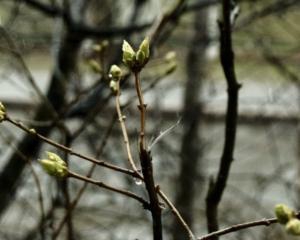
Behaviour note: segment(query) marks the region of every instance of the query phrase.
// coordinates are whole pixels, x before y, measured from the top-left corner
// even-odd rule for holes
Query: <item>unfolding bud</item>
[[[295,216],[295,213],[287,206],[283,204],[277,204],[275,207],[275,214],[277,218],[279,223],[284,224],[285,224]]]
[[[149,39],[147,36],[142,42],[139,47],[139,50],[137,51],[141,51],[144,55],[146,60],[147,59],[148,61],[150,54],[150,46]]]
[[[58,155],[51,152],[46,152],[48,159],[44,159],[40,160],[39,161],[44,170],[50,175],[57,177],[62,178],[66,177],[68,174],[68,170],[66,162],[61,159]]]
[[[124,40],[122,48],[123,52],[123,61],[131,70],[136,72],[141,70],[146,64],[148,62],[150,54],[149,39],[145,38],[140,45],[136,53],[126,40]]]
[[[122,61],[129,67],[131,68],[133,66],[135,58],[136,53],[135,52],[129,43],[125,40],[123,42],[122,49],[123,53],[123,57]]]
[[[298,236],[300,235],[300,220],[295,218],[290,220],[289,220],[287,224],[286,225],[286,231],[290,234]]]
[[[4,120],[5,119],[6,111],[5,107],[1,101],[0,104],[0,122]]]
[[[110,75],[112,79],[116,81],[120,80],[121,76],[122,76],[122,72],[120,68],[116,65],[112,65],[110,69],[109,75]]]

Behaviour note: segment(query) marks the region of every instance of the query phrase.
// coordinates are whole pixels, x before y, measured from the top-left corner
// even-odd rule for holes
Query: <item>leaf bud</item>
[[[62,178],[66,177],[68,174],[68,170],[66,162],[61,159],[58,155],[51,152],[46,152],[48,159],[45,159],[39,160],[39,162],[43,168],[49,175],[57,177]]]
[[[112,79],[116,81],[120,80],[120,79],[122,75],[122,70],[116,65],[112,65],[110,69],[109,75],[110,75]]]
[[[300,220],[295,218],[290,220],[289,220],[287,224],[286,225],[286,230],[289,234],[299,236],[300,234]]]
[[[5,107],[1,101],[0,104],[0,122],[1,122],[5,119],[6,111]]]
[[[275,207],[275,214],[277,218],[279,223],[284,224],[286,224],[289,220],[293,218],[295,214],[294,213],[289,207],[283,204],[277,204]]]
[[[135,52],[129,43],[125,40],[124,39],[122,47],[123,55],[123,59],[122,59],[125,64],[130,68],[133,67],[134,62],[136,53]]]

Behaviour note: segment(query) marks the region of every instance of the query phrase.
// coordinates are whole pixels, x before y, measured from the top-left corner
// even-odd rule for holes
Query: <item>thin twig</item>
[[[74,209],[77,205],[81,197],[86,189],[88,185],[88,182],[84,182],[80,189],[78,191],[75,197],[72,201],[69,206],[68,212],[67,212],[58,225],[58,227],[53,231],[52,240],[55,240],[59,235],[69,215]],[[112,120],[111,120],[106,132],[105,133],[98,149],[95,157],[98,158],[102,153],[107,143],[107,141],[111,133],[116,120],[116,116],[113,116]],[[88,172],[85,177],[91,177],[97,165],[98,164],[93,163]]]
[[[189,238],[189,239],[193,240],[196,239],[196,238],[192,231],[187,224],[181,215],[176,208],[168,198],[161,190],[158,185],[157,187],[157,191],[159,195],[169,207],[173,213],[177,218],[180,223],[186,230],[188,234]]]
[[[125,123],[124,121],[125,117],[122,113],[120,105],[120,85],[118,80],[117,83],[117,91],[115,101],[116,99],[116,108],[118,116],[118,119],[120,123],[122,131],[124,141],[126,148],[129,164],[130,164],[132,169],[138,174],[142,177],[138,171],[132,156],[131,151],[129,140]]]
[[[135,85],[139,103],[138,107],[140,112],[141,117],[140,118],[140,133],[139,142],[140,150],[142,149],[146,150],[145,133],[145,128],[146,110],[146,105],[144,102],[140,81],[139,72],[136,72],[134,73],[135,77]]]
[[[45,232],[44,227],[45,215],[44,202],[43,197],[41,184],[37,173],[36,172],[32,164],[32,161],[26,156],[10,141],[9,141],[7,137],[3,137],[3,135],[2,138],[15,152],[17,152],[21,159],[23,159],[28,164],[38,191],[38,199],[40,207],[41,215],[40,220],[41,218],[41,225],[40,229],[41,237],[44,238]],[[3,134],[0,132],[1,135]]]
[[[5,120],[11,123],[22,130],[43,141],[70,154],[86,160],[96,164],[113,170],[119,172],[138,178],[139,178],[139,174],[138,176],[134,171],[111,164],[104,161],[99,160],[92,157],[89,157],[77,152],[72,150],[72,148],[67,147],[52,140],[38,133],[33,129],[30,129],[25,126],[21,123],[17,122],[6,115]]]
[[[142,204],[145,209],[150,209],[149,204],[146,200],[132,192],[113,187],[104,183],[100,181],[97,181],[85,176],[80,175],[76,173],[69,171],[68,173],[68,177],[70,177],[78,179],[98,186],[99,187],[115,192],[126,196],[134,199],[138,201]]]
[[[197,240],[206,240],[214,238],[214,237],[224,235],[229,233],[236,232],[243,229],[259,226],[270,226],[270,225],[278,222],[277,219],[278,218],[272,218],[266,219],[265,217],[265,219],[254,221],[238,224],[228,227],[218,231],[213,232],[204,236],[197,238]],[[299,217],[299,213],[298,212],[297,217]]]

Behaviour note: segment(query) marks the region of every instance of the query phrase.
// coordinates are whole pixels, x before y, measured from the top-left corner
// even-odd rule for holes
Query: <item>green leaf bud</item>
[[[144,55],[146,60],[148,60],[150,55],[150,46],[149,39],[147,36],[142,42],[139,47],[139,51],[143,52]]]
[[[289,234],[299,236],[300,234],[300,220],[295,218],[290,220],[289,220],[287,224],[286,225],[286,230]]]
[[[287,206],[283,204],[277,204],[275,207],[275,214],[277,218],[279,223],[284,224],[285,224],[295,216],[294,212]]]
[[[146,64],[147,60],[147,59],[143,51],[139,50],[138,49],[136,56],[137,65],[140,66],[144,66]]]
[[[125,40],[123,42],[122,49],[123,53],[123,57],[122,61],[129,67],[133,67],[134,62],[136,53],[135,52],[129,43]]]
[[[110,69],[110,70],[109,74],[112,79],[116,81],[120,80],[120,79],[122,75],[122,70],[116,65],[112,65]]]
[[[39,160],[39,162],[43,168],[49,175],[57,177],[62,178],[66,177],[68,174],[68,170],[66,162],[61,159],[58,155],[51,152],[46,152],[48,159],[45,159]]]
[[[0,122],[4,120],[5,119],[6,111],[5,107],[1,101],[0,104]]]
[[[114,94],[117,94],[119,86],[119,83],[113,80],[111,80],[110,83],[109,88],[110,86],[110,88]]]

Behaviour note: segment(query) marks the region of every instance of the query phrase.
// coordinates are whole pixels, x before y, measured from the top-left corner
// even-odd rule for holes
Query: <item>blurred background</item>
[[[151,58],[141,75],[145,98],[148,107],[146,136],[152,152],[156,183],[164,190],[198,236],[206,234],[205,202],[209,181],[217,175],[224,142],[224,127],[227,98],[227,86],[219,58],[219,38],[220,0],[189,0],[185,1],[163,0],[0,0],[0,101],[4,103],[10,117],[32,128],[38,132],[83,154],[121,166],[129,168],[120,125],[116,119],[115,100],[110,92],[108,74],[111,64],[119,64],[124,71],[121,100],[134,157],[138,163],[139,114],[133,79],[121,61],[121,46],[124,38],[136,48],[145,36],[153,36]],[[240,0],[233,4],[232,15],[233,29],[233,43],[237,78],[241,86],[239,100],[239,116],[234,160],[226,189],[219,208],[220,227],[259,219],[273,217],[273,206],[278,203],[285,203],[298,210],[300,206],[300,127],[299,123],[300,99],[300,0]],[[89,185],[82,189],[83,183],[77,180],[59,181],[45,174],[36,160],[45,157],[44,151],[56,152],[69,162],[69,169],[83,175],[90,173],[94,179],[135,192],[147,198],[143,184],[131,178],[66,154],[25,134],[19,129],[5,122],[0,125],[0,240],[56,239],[113,239],[152,239],[151,216],[139,203],[120,195]],[[224,236],[220,239],[295,239],[286,234],[282,226],[259,227]],[[164,239],[188,239],[183,229],[179,226],[168,208],[163,206]],[[79,200],[62,229],[58,230],[69,206],[75,199]]]

